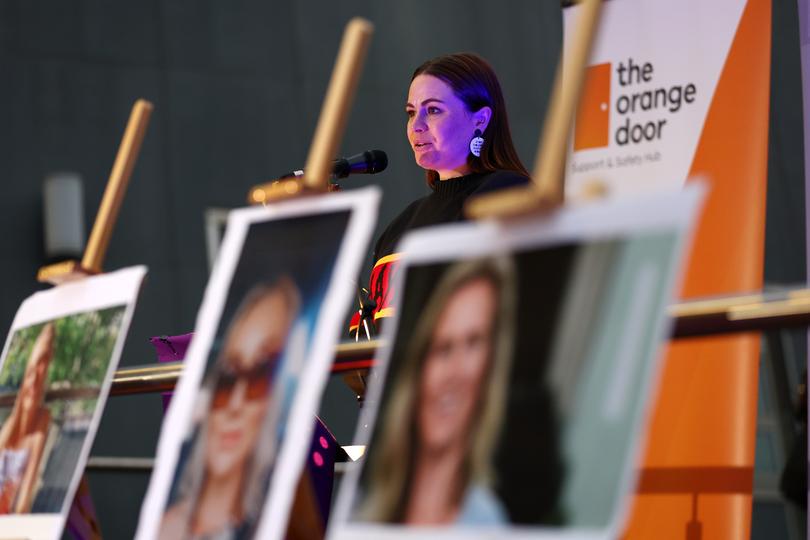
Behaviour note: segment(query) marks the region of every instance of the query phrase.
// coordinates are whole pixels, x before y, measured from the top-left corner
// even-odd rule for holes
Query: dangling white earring
[[[482,147],[484,143],[484,139],[482,136],[482,132],[477,128],[474,133],[474,137],[470,140],[469,146],[470,152],[476,157],[480,157]]]

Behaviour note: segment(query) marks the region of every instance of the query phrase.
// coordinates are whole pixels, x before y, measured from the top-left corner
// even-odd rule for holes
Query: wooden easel
[[[505,218],[555,210],[564,204],[564,168],[573,117],[581,95],[585,70],[596,32],[601,0],[580,0],[581,9],[569,55],[564,65],[562,59],[558,63],[554,85],[538,147],[530,186],[503,190],[469,199],[464,210],[468,217],[477,219],[495,217]]]
[[[37,277],[38,281],[59,285],[102,273],[103,262],[122,202],[137,159],[153,108],[151,103],[140,98],[134,104],[100,205],[98,213],[81,261],[70,260],[43,267],[38,272]],[[74,512],[80,516],[87,528],[87,538],[101,538],[100,532],[94,510],[83,505],[81,500],[91,501],[86,475],[83,475],[76,491],[67,521]]]
[[[251,204],[261,204],[303,195],[327,193],[332,161],[344,134],[349,112],[355,95],[373,30],[373,25],[363,18],[354,18],[347,23],[307,158],[304,177],[276,181],[255,186],[249,192],[247,201]]]
[[[55,285],[102,273],[102,265],[122,202],[137,159],[153,108],[151,103],[140,98],[134,104],[100,205],[98,213],[81,261],[69,260],[40,268],[37,275],[38,281]]]
[[[332,161],[344,134],[349,112],[354,98],[374,26],[364,18],[354,18],[347,23],[307,158],[304,177],[282,180],[259,185],[252,188],[248,195],[248,203],[253,204],[266,204],[301,196],[323,194],[329,192],[329,180]],[[312,489],[306,479],[306,468],[302,468],[289,516],[286,536],[294,538],[320,538],[325,534],[316,512],[317,504]]]

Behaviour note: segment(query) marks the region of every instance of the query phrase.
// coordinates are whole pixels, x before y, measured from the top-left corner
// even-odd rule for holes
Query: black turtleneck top
[[[460,177],[437,182],[430,194],[413,202],[397,217],[388,226],[377,241],[374,252],[374,262],[378,261],[382,258],[393,253],[403,235],[408,231],[423,227],[464,220],[463,207],[468,197],[500,189],[528,184],[529,179],[521,174],[513,171],[494,171],[492,172],[474,173]]]

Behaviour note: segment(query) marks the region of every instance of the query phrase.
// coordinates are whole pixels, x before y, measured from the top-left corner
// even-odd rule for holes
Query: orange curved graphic
[[[652,414],[638,492],[634,497],[624,539],[716,539],[749,538],[758,386],[759,334],[741,336],[693,339],[672,343],[667,350],[657,401]],[[682,290],[682,298],[755,290],[762,286],[767,169],[771,6],[768,0],[748,0],[707,115],[690,174],[703,176],[710,181],[710,191],[703,215],[698,225]],[[707,470],[715,471],[714,480],[707,485],[703,474]]]

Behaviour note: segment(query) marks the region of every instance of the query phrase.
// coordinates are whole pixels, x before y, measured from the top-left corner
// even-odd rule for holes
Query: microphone
[[[335,160],[332,173],[335,178],[344,178],[352,174],[375,174],[385,170],[388,164],[388,159],[386,153],[380,150],[368,150],[347,158],[343,158]]]
[[[352,174],[375,174],[382,171],[387,167],[388,161],[386,153],[380,150],[369,150],[347,158],[340,158],[333,161],[331,175],[332,180],[346,177]],[[303,188],[299,179],[305,175],[305,170],[296,170],[268,182],[252,187],[247,198],[250,204],[264,204],[269,201],[283,198],[299,194]],[[330,188],[338,185],[329,183]]]
[[[385,152],[381,150],[368,150],[347,158],[339,158],[333,161],[331,176],[334,180],[347,177],[353,174],[376,174],[386,169],[388,162],[387,156]],[[305,171],[303,169],[290,172],[277,178],[277,180],[281,180],[291,178],[298,178],[304,176]]]

